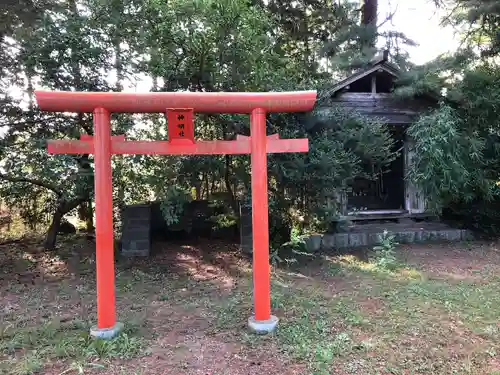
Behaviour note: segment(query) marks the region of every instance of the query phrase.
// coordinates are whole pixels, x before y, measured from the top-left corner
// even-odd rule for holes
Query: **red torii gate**
[[[267,153],[308,152],[308,139],[280,139],[278,134],[266,136],[266,112],[306,112],[312,109],[316,100],[316,91],[251,93],[162,92],[155,93],[75,92],[35,91],[36,99],[41,110],[57,112],[93,112],[94,136],[81,135],[80,140],[49,140],[48,152],[54,154],[94,154],[95,183],[97,309],[97,326],[90,331],[94,337],[109,338],[115,336],[122,326],[116,322],[114,274],[114,245],[112,215],[112,179],[111,154],[159,154],[180,155],[251,154],[252,221],[253,235],[253,263],[254,315],[248,319],[249,327],[258,332],[270,332],[276,327],[278,319],[270,314],[270,286],[267,176]],[[145,113],[166,113],[169,141],[126,141],[124,135],[111,136],[110,112]],[[250,114],[251,137],[238,135],[233,141],[197,141],[194,137],[193,117],[196,112],[209,113]]]

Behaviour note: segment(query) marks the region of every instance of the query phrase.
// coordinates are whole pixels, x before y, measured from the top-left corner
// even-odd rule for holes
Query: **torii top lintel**
[[[258,108],[268,112],[308,112],[313,108],[317,95],[316,91],[272,92],[162,92],[136,93],[112,92],[82,92],[60,91],[44,91],[36,90],[35,95],[40,109],[45,111],[62,112],[92,112],[97,108],[104,108],[111,112],[144,113],[164,113],[167,108],[192,108],[194,112],[209,113],[230,113],[247,114]]]

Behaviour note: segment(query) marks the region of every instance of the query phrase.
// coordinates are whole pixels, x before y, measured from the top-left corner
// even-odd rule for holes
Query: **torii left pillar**
[[[111,158],[113,154],[198,155],[233,154],[251,154],[251,175],[252,194],[254,315],[248,319],[249,328],[259,333],[271,332],[276,327],[278,319],[270,314],[270,282],[267,177],[267,153],[308,152],[308,139],[279,139],[278,135],[266,136],[266,114],[273,112],[304,112],[312,110],[316,99],[316,91],[256,93],[216,93],[170,92],[137,94],[131,93],[54,92],[46,91],[34,91],[41,110],[63,112],[93,112],[94,136],[82,135],[80,140],[55,140],[48,143],[49,152],[55,154],[94,154],[95,175],[96,255],[97,300],[97,326],[91,329],[91,335],[101,338],[111,338],[118,333],[122,325],[116,322],[114,276],[114,245],[112,215],[112,181]],[[124,136],[111,136],[110,113],[115,112],[138,113],[161,113],[166,111],[169,130],[169,141],[126,141]],[[250,114],[250,137],[240,136],[231,141],[195,141],[192,121],[194,112],[214,113]]]
[[[91,336],[107,339],[115,336],[122,329],[122,323],[116,323],[114,273],[114,248],[112,196],[111,139],[110,112],[103,108],[97,108],[93,111],[94,131],[94,166],[95,170],[94,181],[95,190],[96,268],[97,310],[97,327],[91,330]]]

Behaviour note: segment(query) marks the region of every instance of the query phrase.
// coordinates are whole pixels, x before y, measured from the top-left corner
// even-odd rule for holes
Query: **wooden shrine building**
[[[395,97],[392,92],[401,72],[387,60],[387,53],[384,56],[374,61],[364,68],[345,79],[335,84],[329,91],[331,104],[349,110],[354,110],[363,115],[370,117],[375,117],[387,124],[395,141],[395,149],[397,157],[385,172],[375,181],[361,179],[357,179],[346,188],[339,190],[337,205],[340,209],[340,214],[355,220],[426,216],[425,203],[425,198],[421,193],[406,177],[408,166],[412,156],[412,142],[406,134],[406,130],[419,116],[437,105],[437,98],[423,97],[408,98],[403,100]]]

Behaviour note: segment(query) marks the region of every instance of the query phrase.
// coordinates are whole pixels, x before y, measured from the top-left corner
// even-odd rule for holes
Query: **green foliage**
[[[230,0],[218,1],[213,0],[187,1],[178,0],[169,2],[159,1],[148,1],[145,10],[153,35],[144,35],[146,44],[153,55],[147,67],[153,76],[166,78],[164,82],[165,88],[169,90],[190,88],[216,91],[230,88],[236,91],[260,89],[267,90],[286,84],[284,71],[285,63],[274,51],[274,42],[271,36],[272,23],[269,17],[261,8],[252,6],[245,0],[234,1]],[[179,61],[179,49],[183,49],[182,60]],[[289,60],[288,68],[293,70],[293,61]],[[190,20],[186,22],[178,22],[178,20]]]
[[[219,229],[231,227],[237,224],[237,219],[234,215],[224,214],[220,214],[211,218],[211,220],[214,224],[213,228],[215,229]]]
[[[500,28],[500,4],[495,0],[456,0],[450,1],[434,0],[437,4],[442,6],[446,11],[446,16],[444,19],[444,24],[451,25],[460,30],[462,41],[469,46],[474,48],[479,57],[484,58],[490,58],[496,56],[500,53],[500,35],[498,31]]]
[[[395,253],[396,246],[399,245],[395,240],[395,235],[391,234],[387,230],[383,230],[385,231],[379,235],[378,241],[378,245],[373,248],[374,253],[374,257],[373,261],[377,268],[390,271],[395,270],[399,265]]]
[[[372,179],[382,172],[394,158],[393,141],[388,129],[382,122],[367,118],[356,112],[349,112],[334,106],[327,100],[320,100],[318,105],[308,119],[307,123],[310,128],[307,135],[310,143],[310,151],[305,155],[296,154],[274,156],[271,162],[273,167],[283,175],[277,175],[277,180],[281,182],[285,188],[295,199],[292,206],[295,210],[294,223],[306,231],[326,231],[333,219],[338,216],[338,208],[335,204],[339,188],[347,188],[355,179],[360,177]]]
[[[170,185],[165,188],[163,194],[160,195],[160,208],[162,212],[164,218],[167,225],[178,224],[183,213],[185,204],[191,200],[191,195],[187,192],[174,185]]]
[[[485,63],[464,70],[463,78],[458,84],[454,85],[449,94],[450,99],[461,104],[458,108],[460,114],[468,123],[472,129],[479,131],[481,135],[498,135],[498,129],[500,129],[500,119],[498,115],[500,108],[500,65]]]
[[[290,236],[290,241],[284,243],[279,246],[279,248],[272,249],[270,253],[270,262],[272,266],[276,267],[285,263],[288,267],[292,264],[298,263],[298,257],[304,257],[313,258],[316,256],[308,252],[307,249],[306,243],[299,229],[295,227],[296,228],[292,228]]]
[[[38,358],[36,353],[33,353],[24,357],[21,361],[14,366],[12,374],[15,375],[32,375],[38,373],[42,368],[42,361]]]
[[[496,191],[495,196],[492,200],[485,200],[480,197],[476,197],[473,201],[456,200],[448,204],[443,211],[443,215],[446,219],[463,226],[471,229],[482,235],[489,237],[496,238],[500,232],[500,200],[498,197],[498,192]]]
[[[45,139],[76,139],[81,133],[93,135],[92,119],[89,114],[65,114],[41,113],[36,110],[33,90],[37,88],[89,91],[122,91],[140,83],[140,91],[276,91],[308,89],[331,85],[331,76],[338,77],[372,57],[372,48],[365,49],[366,41],[373,36],[373,31],[359,25],[358,3],[349,1],[332,7],[330,1],[268,2],[241,0],[138,1],[112,2],[77,0],[73,1],[41,2],[24,7],[13,7],[1,15],[6,20],[0,61],[0,86],[10,93],[23,93],[23,100],[10,94],[1,98],[0,135],[0,195],[19,209],[27,221],[46,226],[51,214],[65,215],[92,200],[94,184],[92,155],[47,155]],[[311,151],[306,154],[273,155],[269,157],[269,196],[271,239],[275,248],[288,241],[291,226],[301,227],[301,231],[324,230],[338,213],[334,203],[337,188],[345,187],[357,176],[373,176],[390,161],[390,142],[381,124],[363,119],[360,115],[336,113],[318,116],[316,112],[309,116],[298,114],[272,114],[268,115],[267,134],[279,133],[282,138],[308,137]],[[135,155],[113,157],[113,200],[117,224],[124,205],[159,199],[167,222],[178,222],[185,191],[190,191],[193,199],[211,199],[214,194],[224,192],[229,196],[225,203],[234,210],[250,189],[250,158],[246,155],[210,156],[162,156]],[[228,114],[197,114],[195,120],[195,137],[202,139],[234,139],[237,134],[249,135],[248,116]],[[165,116],[153,114],[142,115],[114,114],[112,118],[112,134],[126,133],[128,139],[164,139],[168,136]],[[323,65],[325,56],[331,73],[325,74]],[[309,127],[309,120],[322,124]]]
[[[431,61],[421,66],[417,66],[408,71],[404,72],[397,82],[394,92],[395,96],[403,100],[409,98],[419,97],[428,99],[430,103],[444,99],[443,95],[447,94],[449,90],[453,88],[457,80],[475,57],[473,51],[469,49],[462,49],[451,55],[442,55]]]
[[[438,110],[422,117],[408,129],[408,135],[415,140],[411,167],[409,176],[417,185],[421,186],[430,206],[438,210],[453,199],[459,199],[472,200],[476,194],[482,193],[488,195],[492,184],[486,181],[483,158],[483,153],[485,146],[485,141],[478,134],[465,131],[463,121],[456,111],[447,105],[442,105]]]
[[[500,109],[500,69],[497,58],[500,51],[499,27],[500,23],[500,10],[497,0],[453,0],[436,2],[444,11],[443,23],[460,28],[461,47],[453,54],[439,57],[402,78],[397,94],[404,96],[431,94],[435,97],[441,95],[442,104],[414,124],[409,131],[415,141],[415,154],[409,177],[416,181],[428,199],[429,206],[442,212],[446,218],[489,234],[498,233],[500,221],[496,212],[500,197],[497,184],[500,174],[500,120],[498,116]]]
[[[290,241],[285,243],[281,245],[281,248],[284,249],[291,251],[293,253],[298,254],[302,254],[311,255],[306,252],[307,249],[306,244],[306,243],[303,236],[300,231],[299,228],[295,227],[291,229],[290,240]]]
[[[440,106],[422,117],[408,129],[408,133],[415,142],[410,167],[409,176],[421,189],[428,201],[428,207],[443,213],[449,220],[460,221],[467,226],[491,234],[499,228],[499,221],[495,213],[500,191],[497,185],[500,174],[500,148],[499,144],[500,122],[498,115],[500,108],[500,67],[496,64],[485,62],[472,64],[470,57],[462,59],[457,55],[455,59],[448,60],[449,73],[440,78],[446,93]],[[438,77],[439,60],[430,65],[428,77]]]
[[[359,167],[359,170],[354,169],[348,172],[353,177],[359,177],[372,178],[376,175],[385,167],[394,160],[395,154],[391,151],[394,141],[385,123],[380,120],[366,117],[354,110],[350,111],[342,108],[328,101],[329,100],[320,100],[318,107],[316,111],[321,125],[333,131],[336,139],[340,142],[343,148],[357,159],[355,166]]]

